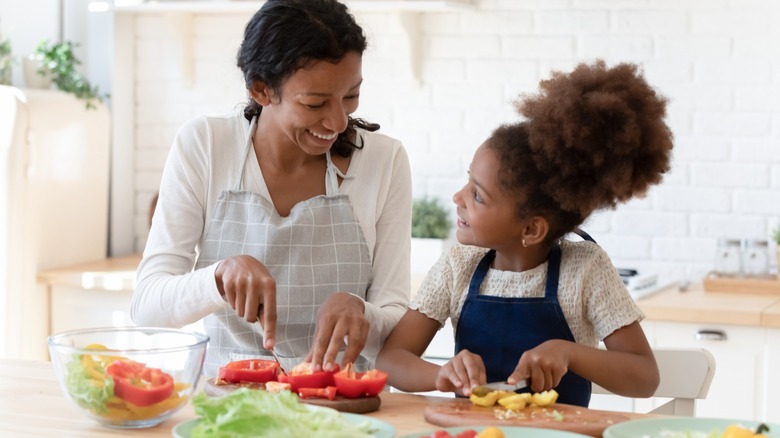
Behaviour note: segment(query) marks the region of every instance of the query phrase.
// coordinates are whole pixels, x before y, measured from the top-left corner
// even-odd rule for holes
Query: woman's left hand
[[[329,371],[333,369],[337,354],[347,339],[347,346],[342,359],[341,368],[356,360],[366,343],[370,324],[365,315],[365,303],[357,296],[344,292],[338,292],[330,296],[319,308],[316,317],[316,325],[312,349],[308,358],[315,370],[324,369]]]

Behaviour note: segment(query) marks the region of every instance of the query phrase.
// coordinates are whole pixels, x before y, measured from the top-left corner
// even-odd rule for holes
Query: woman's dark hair
[[[345,5],[335,0],[268,0],[254,15],[246,26],[243,40],[238,52],[237,64],[243,73],[246,86],[249,90],[255,81],[262,81],[277,93],[285,81],[299,69],[314,61],[324,60],[337,63],[346,53],[351,51],[363,54],[368,43],[362,29],[356,22]],[[363,146],[356,146],[355,127],[373,131],[377,130],[379,125],[349,117],[347,129],[339,135],[332,149],[334,153],[343,156],[350,156],[353,150]],[[243,115],[249,120],[260,114],[262,107],[250,98]]]
[[[669,169],[673,135],[664,121],[667,100],[649,86],[636,65],[624,63],[609,68],[600,60],[592,64],[581,64],[571,73],[554,72],[551,78],[540,83],[540,92],[515,103],[518,112],[526,118],[524,122],[501,126],[493,132],[487,143],[497,154],[502,167],[498,173],[501,186],[518,195],[518,216],[543,215],[552,224],[547,241],[552,241],[573,230],[597,209],[611,208],[636,196],[643,196],[651,185],[658,184]]]

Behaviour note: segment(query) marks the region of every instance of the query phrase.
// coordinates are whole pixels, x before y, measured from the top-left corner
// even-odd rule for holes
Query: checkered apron
[[[315,318],[318,307],[334,292],[349,292],[364,298],[371,280],[372,268],[368,247],[347,195],[338,194],[338,176],[344,178],[327,153],[326,193],[296,204],[287,217],[281,217],[271,202],[259,194],[243,190],[243,176],[247,158],[253,152],[252,137],[257,119],[252,122],[246,142],[247,151],[241,167],[241,175],[237,188],[223,191],[218,198],[211,223],[207,223],[205,237],[195,268],[199,269],[235,255],[251,255],[264,264],[275,280],[277,291],[277,329],[275,350],[286,370],[303,361],[310,350],[315,329]],[[272,358],[269,351],[263,349],[262,326],[258,323],[251,324],[238,316],[233,308],[226,307],[204,318],[204,327],[210,338],[204,371],[206,376],[215,376],[219,367],[231,361],[248,358]],[[371,365],[361,357],[355,365],[364,368]]]

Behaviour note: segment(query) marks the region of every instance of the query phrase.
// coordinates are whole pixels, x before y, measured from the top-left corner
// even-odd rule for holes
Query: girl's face
[[[500,186],[498,176],[500,168],[499,162],[493,149],[489,148],[486,141],[477,149],[470,165],[468,183],[452,197],[457,207],[458,218],[456,236],[460,243],[494,249],[498,249],[516,245],[522,241],[523,222],[517,217],[516,210],[517,199]]]
[[[264,108],[261,114],[262,126],[267,126],[270,131],[264,131],[263,135],[272,135],[279,141],[289,142],[298,146],[306,153],[312,155],[322,155],[332,147],[338,135],[346,129],[349,115],[357,109],[359,102],[359,94],[362,81],[362,56],[355,52],[349,52],[336,64],[327,61],[319,60],[299,69],[286,80],[277,93],[267,88],[263,89],[267,97],[264,101],[253,92],[253,96]]]

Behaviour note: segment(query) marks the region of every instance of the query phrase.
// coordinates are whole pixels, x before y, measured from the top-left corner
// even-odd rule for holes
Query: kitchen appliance
[[[36,281],[39,271],[104,259],[107,253],[110,140],[110,120],[108,108],[96,101],[96,109],[87,110],[84,101],[61,91],[0,86],[0,356],[36,359],[47,359],[45,340],[49,333],[49,298],[45,288]]]

